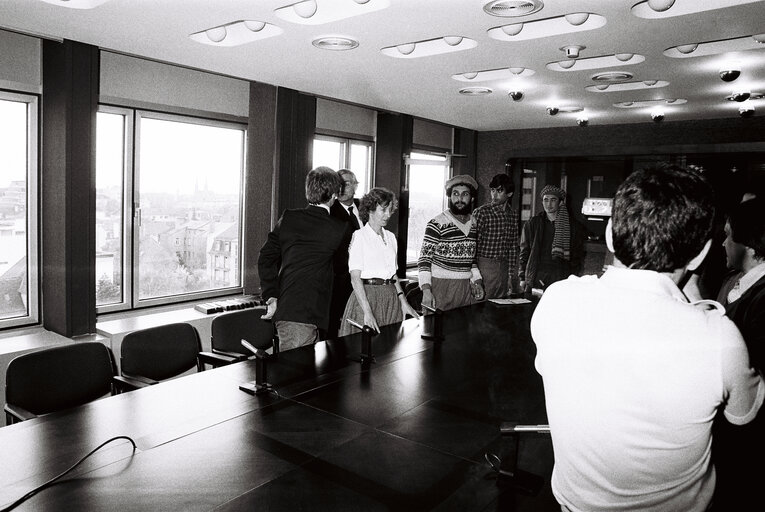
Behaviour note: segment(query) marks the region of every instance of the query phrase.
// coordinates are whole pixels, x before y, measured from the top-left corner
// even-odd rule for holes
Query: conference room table
[[[0,509],[69,467],[99,444],[115,436],[130,436],[138,449],[122,438],[106,445],[61,481],[20,504],[15,510],[224,511],[375,510],[477,510],[558,511],[549,487],[553,458],[549,436],[536,434],[501,436],[500,425],[507,421],[528,424],[546,423],[542,382],[534,367],[535,348],[528,329],[535,302],[503,305],[486,302],[442,313],[443,340],[423,339],[424,318],[387,326],[372,338],[373,361],[356,362],[362,342],[360,333],[277,354],[267,359],[267,379],[273,390],[256,396],[240,390],[238,385],[256,380],[256,361],[250,360],[170,380],[154,386],[106,398],[73,409],[0,428]],[[536,495],[494,470],[485,457],[486,452],[498,455],[503,471],[537,475],[544,484]]]

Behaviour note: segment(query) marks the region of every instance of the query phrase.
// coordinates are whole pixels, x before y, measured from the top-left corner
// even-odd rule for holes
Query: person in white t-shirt
[[[665,166],[632,173],[616,191],[612,219],[606,229],[607,242],[616,262],[601,276],[569,277],[550,286],[539,301],[531,321],[531,333],[537,348],[535,365],[543,379],[546,405],[555,458],[551,485],[555,497],[565,510],[589,512],[623,510],[660,511],[707,511],[715,491],[715,472],[710,456],[712,422],[718,409],[735,425],[753,421],[762,403],[765,390],[761,377],[751,366],[743,338],[716,301],[689,302],[677,286],[686,272],[699,266],[709,249],[714,208],[711,188],[701,176],[676,167]]]
[[[379,187],[369,191],[360,201],[359,212],[364,225],[361,229],[355,231],[349,248],[349,268],[353,293],[349,298],[343,315],[339,335],[341,336],[360,331],[346,320],[350,319],[361,325],[366,325],[379,332],[381,326],[402,321],[408,315],[418,319],[417,314],[407,301],[397,277],[397,243],[395,235],[384,228],[397,206],[396,196],[389,190]]]

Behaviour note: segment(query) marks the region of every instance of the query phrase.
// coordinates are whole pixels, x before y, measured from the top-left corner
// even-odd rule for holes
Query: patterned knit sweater
[[[471,217],[464,225],[448,212],[443,212],[427,223],[418,264],[420,286],[431,283],[431,277],[443,279],[467,279],[476,280],[481,278],[476,261],[476,249],[477,233]]]

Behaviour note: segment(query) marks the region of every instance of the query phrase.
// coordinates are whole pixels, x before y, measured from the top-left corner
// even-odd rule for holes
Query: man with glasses
[[[348,299],[352,292],[352,288],[348,266],[348,248],[354,231],[360,228],[362,224],[358,211],[359,200],[354,198],[358,186],[358,182],[354,173],[347,169],[339,169],[338,174],[343,181],[343,188],[337,200],[330,209],[330,215],[342,221],[347,225],[343,242],[337,251],[334,260],[334,274],[333,289],[330,307],[329,326],[327,332],[327,338],[336,338],[341,322],[343,313]]]

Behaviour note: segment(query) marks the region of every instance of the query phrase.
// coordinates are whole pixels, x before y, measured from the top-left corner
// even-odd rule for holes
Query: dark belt
[[[372,278],[370,279],[362,279],[362,283],[366,285],[386,285],[395,283],[397,281],[394,279],[388,279]]]

